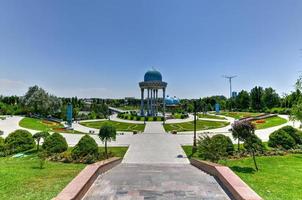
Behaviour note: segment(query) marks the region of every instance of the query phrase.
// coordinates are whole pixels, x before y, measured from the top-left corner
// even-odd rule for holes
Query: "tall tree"
[[[250,93],[251,103],[251,108],[254,110],[260,111],[263,107],[263,103],[262,99],[263,93],[263,88],[259,86],[257,86],[253,88]]]
[[[107,123],[105,123],[100,129],[99,133],[98,135],[101,141],[105,143],[105,153],[107,160],[108,158],[108,153],[107,146],[107,142],[109,142],[113,140],[113,142],[116,138],[116,131],[115,127]]]
[[[241,110],[245,110],[249,109],[250,101],[250,96],[248,92],[244,90],[241,90],[238,94],[235,101],[236,101],[236,107]]]
[[[270,109],[274,107],[280,106],[279,105],[280,101],[280,97],[279,96],[276,92],[275,90],[270,87],[269,88],[265,88],[265,90],[263,92],[262,99],[264,106]]]

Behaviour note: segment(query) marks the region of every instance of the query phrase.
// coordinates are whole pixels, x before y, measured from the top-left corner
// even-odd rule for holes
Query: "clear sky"
[[[220,76],[225,75],[239,75],[234,79],[233,88],[237,91],[243,89],[250,90],[254,85],[271,86],[280,94],[290,92],[302,68],[302,28],[302,0],[151,0],[88,0],[0,0],[0,94],[6,95],[15,94],[20,95],[24,94],[28,86],[37,84],[53,94],[60,96],[96,97],[104,98],[109,97],[140,96],[138,82],[142,80],[145,72],[153,66],[162,73],[164,80],[168,82],[168,94],[188,98],[222,94],[228,95],[228,82]]]

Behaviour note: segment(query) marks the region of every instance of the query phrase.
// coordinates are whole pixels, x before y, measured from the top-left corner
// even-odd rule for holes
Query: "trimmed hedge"
[[[33,138],[31,133],[25,130],[21,130],[21,129],[13,132],[8,135],[5,140],[5,147],[7,151],[8,154],[12,154],[17,153],[31,149],[35,147],[35,141]]]
[[[230,138],[230,137],[220,134],[216,134],[218,135],[214,135],[212,138],[212,140],[216,140],[216,142],[223,143],[225,143],[227,145],[226,150],[226,152],[230,155],[232,155],[234,151],[234,146],[231,139]]]
[[[293,137],[288,133],[284,130],[280,129],[270,134],[268,144],[270,147],[274,147],[276,148],[281,147],[287,150],[295,147],[296,143]]]
[[[85,157],[89,156],[89,161],[91,157],[95,159],[96,160],[99,154],[98,151],[98,146],[94,139],[88,135],[86,135],[82,137],[78,143],[73,149],[71,155],[74,160],[83,159],[83,162],[87,162],[85,160]]]
[[[300,130],[294,128],[291,126],[285,126],[280,129],[283,130],[286,132],[295,140],[296,144],[302,144],[302,138],[301,131],[298,131]]]
[[[0,157],[5,156],[5,141],[1,136],[0,139]]]
[[[43,149],[47,151],[47,153],[60,153],[66,151],[68,149],[68,145],[65,138],[61,135],[58,133],[53,133],[53,134],[47,137],[44,142],[42,146]]]

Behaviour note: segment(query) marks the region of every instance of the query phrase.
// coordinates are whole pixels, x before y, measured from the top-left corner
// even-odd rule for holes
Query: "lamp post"
[[[197,112],[197,102],[198,101],[194,100],[194,130],[193,143],[192,152],[195,153],[197,148],[196,141],[196,122],[197,118],[196,120],[197,116],[196,118]]]

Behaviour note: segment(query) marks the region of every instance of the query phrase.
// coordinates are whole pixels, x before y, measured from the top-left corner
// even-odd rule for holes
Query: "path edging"
[[[122,158],[114,157],[109,159],[101,161],[98,162],[87,166],[67,185],[53,200],[78,200],[82,199],[91,186],[99,175],[109,170],[122,162]]]
[[[213,176],[219,180],[223,187],[225,187],[235,200],[262,200],[262,198],[253,190],[242,180],[228,167],[224,166],[218,164],[205,161],[203,161],[195,159],[190,159],[190,164],[200,169]]]

